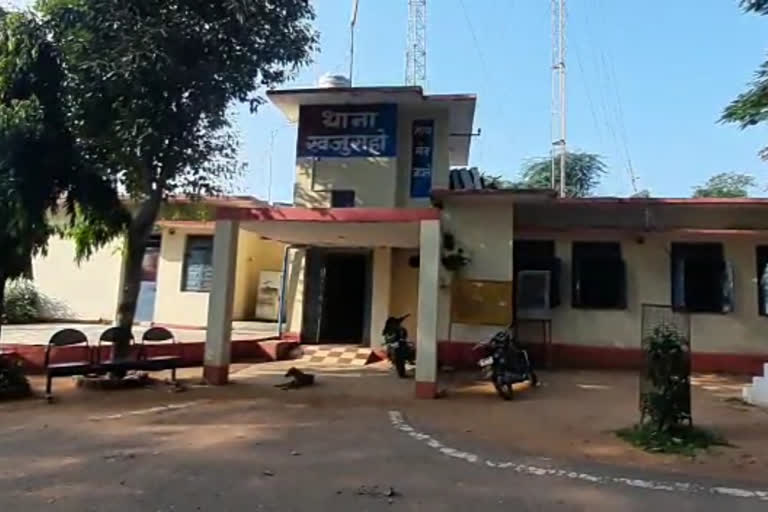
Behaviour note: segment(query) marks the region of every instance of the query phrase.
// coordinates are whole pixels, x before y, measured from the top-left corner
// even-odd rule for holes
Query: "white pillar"
[[[391,270],[392,258],[391,260],[392,253],[390,248],[375,248],[373,255],[373,266],[371,308],[370,345],[372,349],[377,350],[383,347],[384,340],[381,333],[390,311],[391,281],[392,277]]]
[[[422,220],[420,227],[420,254],[418,300],[418,320],[416,375],[416,396],[420,398],[435,398],[437,394],[437,350],[439,281],[441,245],[441,232],[439,220]]]
[[[231,350],[231,334],[233,301],[234,295],[236,259],[238,241],[239,221],[217,220],[215,228],[213,255],[213,282],[209,297],[207,330],[205,346],[204,365],[204,378],[209,384],[222,385],[227,383],[228,379]]]

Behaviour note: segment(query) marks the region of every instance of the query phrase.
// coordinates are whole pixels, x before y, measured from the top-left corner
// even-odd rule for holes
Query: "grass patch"
[[[658,432],[649,425],[637,425],[616,431],[617,436],[631,444],[651,453],[657,453],[676,454],[694,457],[698,451],[705,450],[712,446],[732,446],[726,439],[719,434],[703,428],[684,426],[675,427],[663,432]]]

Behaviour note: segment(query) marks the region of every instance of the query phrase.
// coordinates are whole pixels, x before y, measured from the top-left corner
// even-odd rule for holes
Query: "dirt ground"
[[[413,380],[398,380],[386,366],[303,368],[317,372],[318,385],[293,392],[274,388],[291,362],[234,366],[233,385],[223,388],[197,386],[200,369],[184,370],[188,390],[177,394],[164,385],[121,391],[78,389],[67,378],[56,382],[57,403],[34,400],[0,404],[0,510],[127,511],[324,510],[357,511],[368,510],[466,510],[469,506],[486,510],[718,510],[763,510],[764,503],[707,494],[680,494],[517,474],[449,458],[393,428],[388,411],[402,410],[409,423],[452,446],[502,460],[528,454],[580,461],[579,469],[639,478],[693,480],[693,474],[727,477],[717,483],[754,479],[737,464],[753,447],[755,462],[747,465],[766,478],[761,433],[768,431],[768,413],[723,401],[738,389],[734,380],[697,380],[695,417],[717,419],[717,425],[738,447],[692,461],[646,456],[615,439],[610,431],[635,418],[634,377],[624,374],[577,372],[545,374],[545,387],[522,394],[513,402],[500,401],[486,384],[472,384],[466,374],[443,379],[450,392],[443,400],[419,401],[412,398]]]
[[[614,432],[638,420],[638,380],[635,374],[619,372],[569,371],[543,374],[544,387],[518,394],[513,402],[501,402],[487,383],[472,383],[470,376],[463,374],[449,376],[442,381],[451,392],[444,400],[413,404],[405,409],[415,424],[428,426],[438,437],[471,439],[484,445],[489,449],[512,449],[523,453],[575,460],[585,460],[622,466],[643,468],[690,475],[726,478],[736,477],[768,484],[768,410],[747,406],[738,399],[745,379],[731,376],[697,375],[693,378],[693,416],[695,424],[720,432],[734,447],[716,447],[693,458],[670,455],[650,454],[629,445],[615,436]]]
[[[489,453],[500,449],[522,454],[588,461],[707,477],[734,478],[768,484],[768,411],[743,404],[737,399],[745,379],[711,375],[696,375],[693,380],[693,413],[695,424],[720,432],[734,446],[714,448],[693,458],[650,454],[630,446],[615,436],[614,431],[637,421],[637,376],[631,373],[583,371],[551,372],[542,374],[543,387],[519,393],[511,403],[500,400],[489,383],[475,380],[475,374],[462,373],[441,375],[441,388],[448,390],[444,398],[432,401],[412,399],[413,381],[396,379],[385,362],[365,367],[318,366],[285,361],[275,363],[233,366],[232,385],[225,388],[197,386],[200,369],[183,369],[182,376],[189,388],[186,392],[172,394],[163,387],[108,392],[78,389],[67,378],[54,381],[58,403],[51,406],[35,401],[0,407],[0,414],[4,409],[18,408],[28,414],[86,414],[91,407],[129,409],[151,406],[160,399],[184,402],[198,400],[226,400],[262,397],[290,403],[297,402],[319,407],[354,407],[362,405],[401,410],[419,427],[459,446],[465,440],[478,444]],[[287,368],[296,364],[317,374],[318,385],[311,389],[285,392],[274,388]],[[42,381],[35,377],[33,384],[41,390]]]

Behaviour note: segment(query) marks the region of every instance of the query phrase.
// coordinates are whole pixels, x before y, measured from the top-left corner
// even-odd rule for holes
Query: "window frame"
[[[627,271],[622,252],[622,245],[620,241],[572,241],[571,246],[571,308],[575,309],[592,310],[619,311],[628,309]],[[576,287],[582,277],[577,276],[578,268],[582,261],[614,261],[621,266],[621,279],[614,284],[618,287],[617,293],[618,301],[615,305],[598,305],[585,303],[583,298],[579,299],[580,294]],[[605,276],[599,279],[601,284],[606,283]],[[591,258],[588,253],[592,253]]]
[[[670,297],[673,310],[693,314],[714,314],[719,315],[728,314],[734,311],[733,296],[733,267],[726,258],[724,242],[695,242],[679,241],[670,243],[669,255],[670,273]],[[680,280],[677,274],[678,262],[691,260],[721,265],[720,286],[719,294],[720,300],[720,307],[707,309],[689,305],[687,300],[688,291],[685,284],[686,272],[684,263],[682,279],[683,286],[681,299],[678,284]],[[686,257],[686,253],[691,254],[698,245],[701,254]],[[683,306],[679,305],[682,299]]]
[[[768,263],[768,245],[755,245],[755,252],[756,273],[757,293],[757,307],[759,316],[768,317],[768,288],[764,287],[762,282],[764,274],[768,274],[768,272],[764,272]]]
[[[213,259],[214,239],[213,235],[199,234],[189,234],[185,236],[185,241],[182,265],[182,271],[180,287],[180,291],[186,293],[210,293],[213,283],[213,276],[211,277],[210,284],[207,288],[203,287],[199,289],[190,289],[188,283],[188,269],[191,245],[196,241],[202,240],[206,240],[210,241],[210,260],[211,272],[213,272]]]
[[[355,190],[347,189],[334,189],[330,191],[330,206],[333,208],[354,208],[356,205],[356,195]],[[345,201],[340,201],[341,198],[350,199],[351,197],[351,202]]]

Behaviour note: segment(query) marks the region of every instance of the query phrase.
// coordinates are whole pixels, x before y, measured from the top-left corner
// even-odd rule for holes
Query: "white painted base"
[[[764,363],[763,376],[759,377],[753,377],[752,384],[745,385],[742,391],[742,398],[746,402],[756,406],[768,407],[768,363]]]

